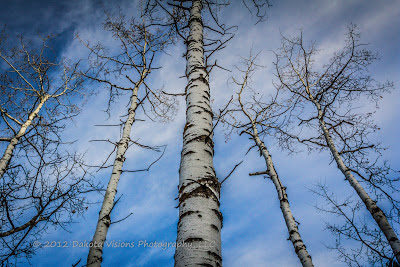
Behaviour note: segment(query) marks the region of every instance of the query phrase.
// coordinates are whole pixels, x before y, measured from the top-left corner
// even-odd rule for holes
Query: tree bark
[[[32,122],[40,111],[46,101],[49,99],[50,95],[46,95],[41,98],[41,100],[35,110],[29,114],[28,118],[23,125],[21,125],[20,129],[16,135],[11,139],[1,159],[0,160],[0,179],[2,178],[5,173],[13,155],[13,150],[14,152],[15,147],[19,142],[21,138],[26,132],[28,128],[32,123]]]
[[[138,90],[142,82],[142,81],[136,84],[132,92],[131,100],[131,104],[128,110],[128,116],[124,124],[122,137],[121,138],[117,145],[117,151],[113,166],[112,174],[106,190],[103,202],[99,215],[99,217],[95,233],[92,241],[87,260],[87,267],[101,267],[103,247],[105,243],[108,230],[111,224],[110,215],[114,205],[114,201],[117,191],[118,184],[122,171],[123,164],[125,160],[125,154],[129,145],[132,126],[135,120],[135,116],[138,103]]]
[[[187,42],[187,63],[186,74],[188,81],[186,93],[187,110],[186,115],[186,123],[183,134],[183,144],[179,176],[179,215],[177,241],[175,256],[175,266],[222,266],[221,247],[221,231],[223,218],[219,209],[220,185],[215,173],[213,163],[212,118],[212,111],[210,105],[210,91],[207,72],[205,68],[203,44],[203,26],[201,13],[202,5],[202,0],[192,0],[189,23],[190,31]]]
[[[256,144],[259,148],[265,160],[267,167],[267,173],[269,177],[275,185],[278,196],[280,202],[280,206],[289,234],[289,238],[293,245],[296,253],[298,257],[301,262],[302,266],[307,267],[313,267],[312,259],[307,250],[305,245],[302,240],[299,232],[297,224],[293,216],[289,205],[288,198],[286,192],[286,188],[282,184],[273,164],[272,158],[268,150],[265,145],[260,139],[258,135],[258,131],[256,127],[252,121],[253,137]]]
[[[370,213],[387,239],[398,262],[400,262],[400,242],[396,234],[390,224],[385,214],[371,198],[358,181],[353,175],[350,170],[345,164],[342,159],[335,145],[323,118],[323,113],[320,105],[312,97],[312,101],[313,101],[318,111],[319,124],[324,135],[324,137],[333,157],[335,160],[340,171],[342,172],[346,179],[354,189],[367,208]]]

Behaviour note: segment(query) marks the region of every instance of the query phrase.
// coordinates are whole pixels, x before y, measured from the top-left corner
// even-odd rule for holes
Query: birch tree
[[[395,184],[397,180],[390,176],[390,168],[386,165],[379,166],[379,154],[383,150],[379,145],[370,141],[371,135],[379,129],[371,119],[373,112],[367,111],[363,113],[358,106],[361,101],[370,100],[376,104],[383,94],[393,87],[392,83],[379,83],[370,76],[367,68],[378,58],[360,42],[354,26],[351,26],[348,31],[346,45],[343,49],[335,53],[328,63],[322,67],[318,68],[317,51],[314,45],[308,48],[303,44],[302,36],[293,39],[283,38],[281,51],[277,54],[275,63],[279,89],[285,91],[288,97],[296,103],[291,116],[292,123],[301,127],[297,130],[293,127],[289,126],[282,130],[284,144],[294,140],[322,150],[328,150],[337,166],[365,206],[384,235],[393,252],[394,257],[400,261],[400,242],[390,221],[398,218],[399,203],[394,196],[398,190]],[[377,204],[377,199],[386,199],[391,207],[388,215]],[[313,130],[314,136],[306,135],[300,132],[305,128]],[[366,184],[377,198],[373,199],[361,183]],[[378,158],[374,158],[374,152],[378,152]]]
[[[120,139],[115,143],[108,140],[102,140],[114,144],[115,157],[113,163],[107,167],[105,162],[100,168],[112,168],[111,176],[105,194],[87,260],[87,266],[100,266],[103,258],[103,249],[109,228],[112,223],[111,214],[116,202],[117,187],[122,173],[134,171],[123,168],[129,146],[136,145],[140,147],[159,151],[158,147],[146,146],[131,138],[132,127],[137,119],[138,107],[142,108],[144,112],[150,119],[169,120],[175,109],[175,104],[173,100],[164,95],[158,90],[152,89],[147,82],[149,74],[157,69],[153,64],[155,58],[170,41],[166,33],[150,27],[144,16],[140,22],[132,18],[129,22],[122,16],[115,16],[108,14],[103,30],[110,32],[121,47],[115,54],[109,53],[107,48],[99,44],[92,46],[88,43],[83,43],[90,51],[89,59],[94,67],[87,71],[83,75],[108,87],[110,91],[109,105],[119,95],[128,94],[130,104],[124,121],[119,126],[123,129]]]
[[[83,164],[83,158],[76,153],[68,152],[69,143],[62,139],[62,133],[66,120],[77,115],[79,110],[77,106],[76,95],[83,96],[82,79],[75,72],[76,65],[67,64],[66,60],[58,61],[56,52],[51,48],[52,36],[44,37],[38,47],[22,38],[18,39],[17,45],[13,46],[13,40],[7,39],[4,31],[0,43],[1,72],[0,77],[0,147],[4,152],[1,159],[0,184],[0,260],[3,265],[12,266],[24,262],[23,257],[30,258],[39,246],[33,246],[34,242],[40,240],[48,226],[63,227],[76,219],[76,215],[81,214],[86,210],[88,204],[84,195],[97,189],[92,183],[87,169]]]
[[[201,12],[203,5],[201,1],[193,1],[190,8],[189,27],[190,31],[187,42],[187,61],[186,76],[188,80],[186,91],[186,101],[187,105],[186,122],[183,134],[183,144],[179,174],[179,215],[177,243],[187,243],[189,247],[183,246],[177,247],[175,255],[175,266],[192,266],[197,265],[222,266],[221,239],[220,233],[222,226],[222,215],[219,209],[220,186],[214,170],[213,161],[212,120],[212,111],[210,105],[210,92],[208,74],[205,69],[203,43],[203,32]],[[207,249],[201,247],[202,242],[206,245]]]
[[[266,171],[263,171],[249,174],[250,176],[259,175],[266,175],[273,183],[277,192],[281,210],[289,233],[289,239],[292,243],[295,251],[303,267],[304,266],[313,266],[312,260],[301,237],[296,220],[295,220],[290,207],[286,190],[281,181],[275,168],[273,160],[270,152],[262,139],[267,136],[272,136],[275,129],[275,125],[281,125],[283,116],[288,109],[285,105],[280,105],[277,101],[278,95],[274,96],[267,104],[259,97],[255,93],[251,96],[251,100],[243,99],[246,92],[252,91],[249,86],[253,74],[259,66],[255,61],[257,57],[250,56],[245,62],[247,69],[243,70],[238,70],[244,74],[243,80],[239,80],[232,78],[235,85],[240,87],[235,104],[238,107],[229,109],[223,119],[224,123],[228,124],[230,128],[234,129],[241,134],[247,134],[254,141],[255,145],[250,148],[257,147],[266,164]],[[244,114],[244,118],[240,117]]]
[[[34,135],[40,129],[47,127],[51,128],[54,124],[54,120],[58,121],[62,119],[53,115],[61,109],[65,109],[61,114],[64,119],[75,115],[77,110],[76,106],[70,103],[70,97],[78,93],[82,81],[78,77],[71,68],[64,62],[56,62],[53,55],[49,59],[49,51],[48,44],[51,40],[51,36],[45,37],[39,50],[35,51],[29,47],[31,45],[21,37],[19,46],[12,48],[8,45],[4,32],[0,44],[0,58],[3,65],[1,93],[2,99],[0,109],[1,118],[5,125],[2,130],[5,135],[0,141],[7,146],[0,160],[0,180],[9,167],[10,162],[16,148],[23,138],[25,140],[31,139],[26,135]],[[52,77],[52,71],[57,68],[61,68],[63,72],[61,78],[57,80]],[[39,116],[39,112],[48,114],[48,116]],[[51,107],[46,109],[46,105]]]
[[[212,140],[213,136],[213,114],[210,103],[210,88],[209,83],[210,71],[215,67],[223,68],[216,61],[211,62],[212,56],[218,51],[224,48],[226,44],[233,36],[234,27],[227,26],[218,18],[218,11],[230,4],[225,1],[196,0],[156,1],[147,1],[146,9],[148,13],[157,14],[157,11],[164,11],[168,18],[160,24],[176,31],[177,35],[183,39],[186,45],[186,71],[185,76],[188,82],[184,94],[186,98],[186,122],[183,132],[183,144],[179,174],[179,214],[177,244],[175,256],[175,266],[192,266],[197,265],[222,266],[221,237],[221,232],[223,216],[219,209],[220,203],[220,185],[213,166],[214,144]],[[257,17],[264,18],[262,11],[269,6],[267,1],[252,1],[247,7],[255,8]],[[207,12],[207,20],[202,16]],[[204,30],[209,31],[205,38]]]

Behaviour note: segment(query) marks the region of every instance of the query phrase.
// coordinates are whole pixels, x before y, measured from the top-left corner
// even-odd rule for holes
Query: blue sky
[[[240,63],[240,56],[248,56],[251,48],[256,52],[261,51],[259,60],[265,67],[253,76],[253,88],[266,94],[272,91],[274,49],[278,50],[280,43],[280,32],[287,36],[298,34],[301,28],[305,42],[315,41],[321,50],[320,61],[325,60],[344,44],[346,28],[350,23],[356,24],[362,35],[361,40],[380,55],[380,60],[372,66],[371,71],[378,81],[390,80],[394,82],[396,90],[383,98],[375,118],[382,129],[376,138],[389,148],[384,155],[394,168],[400,169],[400,146],[397,138],[400,134],[399,76],[400,58],[400,36],[398,26],[400,22],[400,2],[394,0],[372,1],[318,0],[282,1],[275,0],[267,21],[256,25],[249,18],[248,12],[238,3],[221,12],[221,19],[239,26],[236,36],[223,51],[217,55],[219,64],[230,69]],[[135,248],[108,248],[104,249],[103,266],[173,266],[174,249],[138,247],[139,241],[175,242],[178,217],[177,198],[178,175],[185,107],[181,99],[178,112],[173,122],[167,124],[142,122],[135,124],[132,135],[148,145],[168,145],[165,155],[149,172],[122,174],[117,193],[123,197],[111,216],[115,221],[133,212],[132,216],[122,222],[111,226],[107,237],[109,241],[135,243]],[[255,150],[243,157],[252,142],[245,137],[232,136],[230,140],[225,140],[223,128],[217,128],[215,136],[215,169],[219,178],[225,177],[234,165],[244,158],[244,162],[221,188],[221,210],[225,219],[222,233],[224,266],[300,266],[290,242],[273,184],[262,177],[249,177],[248,172],[265,170],[265,163]],[[337,254],[324,246],[333,244],[334,237],[324,229],[326,220],[335,222],[336,218],[318,212],[313,206],[321,200],[309,191],[318,181],[326,182],[332,191],[342,196],[353,193],[333,164],[329,165],[330,159],[328,152],[309,154],[305,152],[290,155],[280,150],[273,140],[266,140],[274,159],[277,170],[287,191],[294,216],[300,223],[300,232],[316,266],[345,266],[342,262],[336,260]],[[112,47],[113,42],[101,29],[103,13],[97,1],[8,1],[1,1],[4,7],[0,12],[0,24],[7,24],[8,34],[23,33],[28,37],[35,38],[35,32],[59,34],[56,45],[61,56],[72,58],[86,57],[88,51],[72,36],[78,32],[83,39],[103,42]],[[86,153],[86,160],[94,165],[105,159],[112,147],[88,141],[94,139],[104,139],[117,140],[120,130],[99,128],[93,125],[115,122],[125,111],[127,100],[122,98],[114,107],[110,118],[103,111],[107,103],[107,92],[98,87],[98,94],[90,99],[80,114],[65,132],[67,138],[78,139],[74,149]],[[32,266],[70,266],[78,260],[86,261],[88,248],[73,247],[73,241],[84,242],[92,239],[101,204],[91,206],[83,217],[69,227],[70,233],[60,229],[49,228],[42,241],[67,241],[70,248],[42,248],[31,260]],[[183,44],[179,43],[158,60],[163,68],[152,76],[152,84],[169,92],[182,92],[186,81],[178,78],[184,74],[185,66]],[[237,88],[227,81],[236,72],[215,71],[210,78],[214,111],[223,106]],[[125,166],[134,170],[145,167],[158,155],[137,148],[128,150]],[[134,1],[114,1],[105,5],[114,8],[120,5],[126,15],[135,14]],[[112,170],[103,170],[96,174],[95,179],[106,185]],[[101,196],[93,195],[93,199],[101,201]]]

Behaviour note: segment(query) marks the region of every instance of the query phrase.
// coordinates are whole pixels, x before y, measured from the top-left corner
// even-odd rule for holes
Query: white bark
[[[179,188],[179,216],[177,240],[177,246],[175,254],[175,266],[222,266],[221,249],[221,241],[222,215],[219,209],[220,185],[217,179],[213,165],[212,114],[210,103],[210,92],[207,73],[204,64],[203,35],[203,27],[201,14],[202,6],[201,0],[192,0],[189,23],[190,31],[187,44],[187,66],[186,73],[188,80],[186,96],[187,105],[186,120],[183,136],[183,147],[181,157]]]
[[[327,144],[336,162],[339,169],[344,175],[346,179],[354,189],[367,208],[370,213],[387,239],[391,247],[398,262],[400,262],[400,242],[396,234],[388,221],[386,216],[382,210],[378,206],[371,198],[358,181],[353,175],[350,170],[345,164],[342,159],[335,145],[323,118],[323,115],[321,107],[317,101],[316,101],[310,96],[318,111],[318,115],[319,123],[324,135]]]
[[[6,171],[9,164],[13,155],[13,154],[15,147],[19,142],[26,132],[26,131],[42,108],[45,102],[49,99],[50,95],[46,95],[41,98],[41,99],[38,105],[34,111],[30,113],[27,120],[21,126],[18,132],[10,141],[1,159],[0,160],[0,179],[1,179]]]
[[[125,154],[129,145],[132,126],[135,120],[135,116],[138,103],[138,90],[142,82],[138,82],[135,86],[132,92],[131,100],[131,104],[128,110],[128,116],[124,124],[122,136],[119,142],[118,142],[116,155],[110,180],[108,184],[101,209],[99,215],[99,217],[95,233],[92,241],[87,260],[87,267],[96,267],[101,266],[102,258],[102,252],[106,239],[107,233],[111,223],[110,214],[113,208],[118,184],[122,171],[123,164],[125,160]]]
[[[257,128],[252,121],[252,127],[253,131],[252,135],[255,142],[259,148],[265,160],[267,167],[267,173],[274,184],[277,192],[280,203],[280,207],[289,233],[289,238],[293,245],[296,253],[298,257],[301,262],[302,266],[307,267],[313,267],[312,259],[307,250],[305,245],[302,240],[299,232],[297,224],[293,216],[289,205],[288,198],[286,192],[286,188],[282,184],[274,167],[274,165],[270,154],[264,143],[259,139]]]

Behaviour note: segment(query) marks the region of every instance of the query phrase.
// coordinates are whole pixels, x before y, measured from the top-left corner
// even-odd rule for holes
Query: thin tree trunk
[[[138,82],[135,86],[132,92],[131,100],[131,104],[128,110],[128,117],[124,124],[122,137],[118,143],[116,155],[113,166],[112,174],[109,183],[107,187],[99,217],[95,233],[92,241],[87,260],[87,267],[96,267],[101,266],[103,247],[105,243],[108,230],[111,224],[110,215],[114,205],[114,199],[116,195],[118,183],[121,175],[126,151],[129,145],[130,137],[132,126],[135,120],[136,109],[138,105],[138,90],[142,82]]]
[[[325,122],[323,118],[323,114],[320,105],[314,99],[313,101],[318,110],[318,115],[319,123],[324,135],[326,141],[331,153],[335,160],[339,169],[344,175],[346,179],[355,190],[369,211],[383,233],[386,237],[391,247],[398,262],[400,262],[400,242],[397,236],[386,217],[384,213],[371,198],[358,181],[353,175],[350,170],[345,164],[342,159],[338,151],[326,126]]]
[[[299,232],[297,224],[293,216],[289,205],[288,198],[286,192],[286,188],[282,184],[274,167],[274,165],[270,154],[263,142],[260,139],[258,135],[258,131],[253,122],[252,124],[253,134],[253,138],[256,144],[259,148],[265,160],[267,167],[267,173],[274,184],[279,198],[281,211],[282,211],[289,234],[289,238],[293,245],[296,253],[298,257],[301,262],[302,266],[307,267],[313,267],[312,259],[307,250],[305,245],[302,240]]]
[[[193,0],[191,5],[189,22],[190,32],[187,43],[187,66],[186,73],[188,80],[186,96],[187,105],[186,120],[183,135],[183,147],[181,157],[179,188],[179,215],[177,241],[177,246],[175,254],[175,266],[222,266],[221,247],[221,231],[223,218],[219,209],[220,187],[213,165],[212,114],[210,103],[210,92],[207,74],[204,63],[203,36],[203,27],[201,14],[202,6],[201,0]]]
[[[1,159],[0,160],[0,179],[1,179],[6,171],[9,164],[13,155],[14,150],[16,145],[17,145],[21,138],[26,132],[27,128],[32,124],[32,122],[37,115],[40,111],[44,104],[49,98],[50,97],[49,95],[45,95],[41,100],[40,102],[34,111],[29,115],[27,120],[25,122],[21,127],[19,131],[10,141]]]

